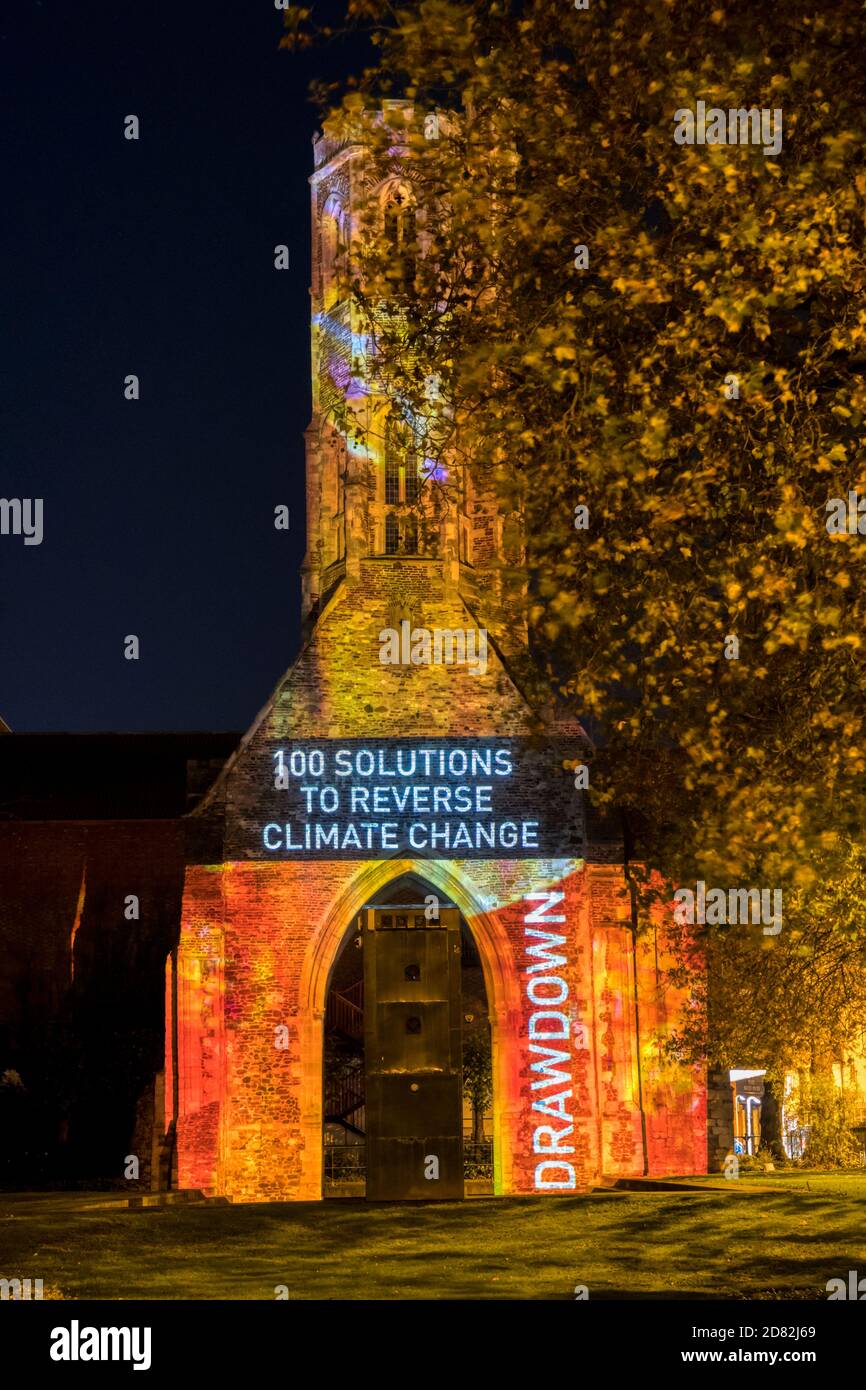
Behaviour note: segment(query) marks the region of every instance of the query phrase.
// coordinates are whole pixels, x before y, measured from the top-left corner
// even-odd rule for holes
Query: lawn
[[[571,1197],[483,1199],[459,1203],[367,1205],[359,1200],[318,1203],[167,1207],[132,1211],[120,1205],[106,1209],[107,1194],[0,1194],[0,1277],[40,1278],[67,1299],[273,1299],[276,1285],[286,1285],[291,1299],[497,1298],[573,1299],[576,1284],[587,1285],[590,1298],[826,1298],[826,1280],[857,1269],[866,1276],[866,1173],[747,1174],[734,1183],[680,1191],[603,1191]]]

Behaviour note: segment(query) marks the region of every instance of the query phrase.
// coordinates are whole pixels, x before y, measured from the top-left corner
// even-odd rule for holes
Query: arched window
[[[393,513],[388,513],[386,517],[385,528],[385,551],[386,555],[394,555],[399,553],[400,545],[399,526],[397,518]]]
[[[384,204],[383,215],[384,233],[393,257],[394,278],[405,283],[414,279],[417,248],[417,235],[415,207],[408,190],[400,185],[395,185],[389,190]]]
[[[385,430],[385,503],[393,505],[404,503],[413,504],[417,499],[420,491],[419,464],[419,451],[411,429],[407,422],[393,416],[388,419]]]
[[[343,298],[345,291],[346,267],[345,238],[345,225],[339,201],[329,197],[322,215],[320,226],[320,248],[322,296],[326,309]]]

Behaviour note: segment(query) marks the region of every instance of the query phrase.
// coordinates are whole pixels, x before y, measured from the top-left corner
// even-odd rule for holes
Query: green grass
[[[601,1192],[571,1197],[484,1199],[458,1203],[369,1206],[361,1201],[160,1208],[136,1211],[99,1208],[107,1194],[0,1194],[0,1276],[39,1277],[70,1299],[273,1299],[275,1285],[287,1285],[291,1299],[497,1298],[572,1299],[576,1283],[588,1285],[590,1298],[826,1298],[826,1281],[854,1269],[866,1276],[866,1173],[759,1174],[694,1192]]]

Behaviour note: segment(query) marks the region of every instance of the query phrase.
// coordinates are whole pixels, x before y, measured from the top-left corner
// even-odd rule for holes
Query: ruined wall
[[[321,1194],[323,1017],[328,974],[353,916],[370,894],[404,872],[419,873],[460,907],[475,938],[484,969],[493,1037],[495,1184],[497,1194],[576,1191],[599,1177],[644,1173],[631,932],[622,923],[621,874],[576,862],[535,860],[394,861],[192,865],[186,875],[183,933],[177,959],[178,1047],[168,1066],[176,1074],[180,1117],[177,1138],[179,1183],[242,1199],[317,1199]],[[644,980],[641,1042],[649,1172],[670,1173],[703,1170],[705,1104],[700,1076],[658,1060],[652,1033],[661,1015],[650,1007],[654,953],[640,952],[638,974]],[[281,1027],[288,1028],[288,1047],[275,1046]]]
[[[179,932],[184,856],[182,823],[170,820],[90,823],[16,822],[0,825],[0,947],[3,963],[0,1003],[0,1070],[17,1070],[23,1083],[17,1120],[4,1147],[4,1161],[14,1181],[35,1184],[58,1178],[100,1183],[123,1180],[126,1155],[138,1155],[140,1183],[150,1182],[150,1128],[136,1121],[141,1096],[163,1064],[163,979],[165,958]],[[126,914],[130,894],[138,899],[135,918]]]

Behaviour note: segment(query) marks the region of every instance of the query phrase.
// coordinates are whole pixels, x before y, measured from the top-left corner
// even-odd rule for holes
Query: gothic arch
[[[333,902],[308,947],[302,968],[299,1000],[300,1008],[323,1014],[331,968],[351,920],[374,895],[400,876],[413,875],[437,888],[459,908],[478,946],[491,1007],[497,1010],[520,1007],[519,979],[510,943],[501,925],[485,910],[462,878],[454,872],[451,862],[419,859],[379,861],[367,866],[346,884],[342,892]]]
[[[413,189],[405,179],[388,179],[377,189],[379,215],[383,232],[395,255],[404,261],[404,272],[407,276],[414,275],[414,267],[418,249],[418,205]]]
[[[347,232],[347,224],[341,201],[336,194],[331,194],[327,199],[322,210],[319,223],[320,279],[321,296],[325,310],[341,300],[345,275]]]
[[[378,204],[382,214],[390,203],[395,203],[407,207],[415,208],[417,203],[415,192],[410,181],[404,177],[391,175],[374,186],[371,192]]]
[[[299,993],[299,1038],[304,1076],[302,1118],[307,1135],[304,1157],[306,1191],[321,1193],[322,1159],[320,1138],[323,1114],[322,1060],[324,1020],[328,983],[334,962],[352,919],[371,898],[396,879],[410,874],[429,884],[458,907],[475,942],[481,962],[490,1016],[493,1061],[494,1163],[496,1192],[510,1186],[512,1117],[510,1113],[509,1084],[519,1043],[520,981],[510,942],[498,917],[488,912],[450,862],[395,858],[366,866],[348,881],[333,901],[310,941],[302,966]]]

